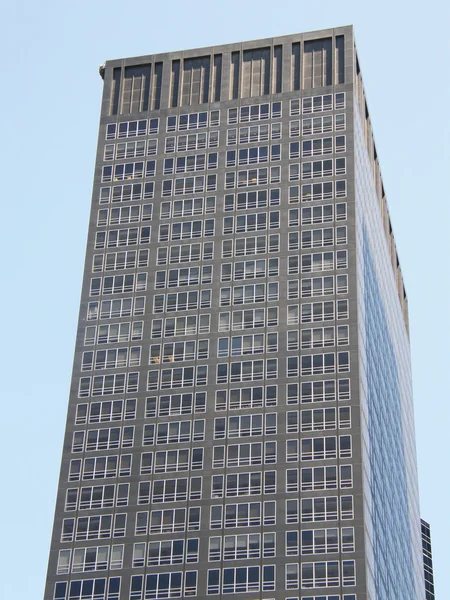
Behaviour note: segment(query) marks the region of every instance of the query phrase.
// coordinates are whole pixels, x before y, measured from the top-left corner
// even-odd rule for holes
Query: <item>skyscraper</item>
[[[432,555],[431,538],[430,525],[422,519],[421,521],[423,556],[424,572],[426,596],[426,600],[435,600]]]
[[[104,84],[93,195],[74,366],[45,600],[141,600],[238,594],[252,600],[424,600],[424,585],[409,351],[407,300],[386,200],[351,26],[210,48],[109,61],[100,69]]]

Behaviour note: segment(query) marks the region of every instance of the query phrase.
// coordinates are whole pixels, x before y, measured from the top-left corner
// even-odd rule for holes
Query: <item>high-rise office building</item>
[[[424,574],[425,582],[426,600],[435,600],[434,585],[433,568],[432,557],[431,536],[430,525],[422,519],[421,521],[423,556]]]
[[[253,600],[424,600],[424,587],[409,350],[407,303],[351,26],[249,42],[112,61],[100,68],[104,83],[97,157],[74,367],[45,600],[143,600],[236,595]]]

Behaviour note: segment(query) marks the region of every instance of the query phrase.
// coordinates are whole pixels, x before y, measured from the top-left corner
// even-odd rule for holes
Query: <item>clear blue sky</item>
[[[317,2],[227,0],[155,1],[80,0],[76,2],[12,0],[0,10],[0,40],[3,58],[1,96],[3,176],[2,203],[5,209],[1,238],[3,265],[2,315],[5,338],[2,348],[2,428],[0,443],[2,493],[0,497],[0,598],[6,600],[42,600],[72,365],[102,89],[97,67],[106,59],[267,37],[354,23],[358,48],[394,229],[409,298],[422,516],[431,522],[437,597],[441,600],[450,599],[448,542],[450,538],[448,425],[450,421],[449,390],[447,383],[449,324],[448,207],[450,62],[448,2],[329,0]]]

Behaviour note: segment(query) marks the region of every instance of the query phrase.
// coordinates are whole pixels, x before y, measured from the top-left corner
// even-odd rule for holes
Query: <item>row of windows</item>
[[[100,396],[121,394],[128,393],[134,393],[138,391],[139,377],[139,373],[133,373],[106,375],[102,375],[91,377],[84,377],[80,378],[78,397]]]
[[[277,493],[277,471],[229,473],[225,475],[213,475],[211,479],[211,498],[219,498]],[[138,505],[153,503],[167,503],[202,499],[202,477],[190,477],[139,482],[137,501]],[[287,440],[286,445],[286,461],[291,462],[351,458],[351,436],[330,437],[300,440],[300,453],[298,449],[299,440]],[[129,477],[131,473],[131,455],[122,455],[119,469],[117,469],[117,457],[114,456],[71,460],[68,482],[121,477]],[[238,445],[232,445],[226,450],[228,466],[262,465],[262,444],[243,444],[242,448]],[[302,473],[299,480],[299,469],[287,469],[285,487],[286,493],[297,493],[302,489],[311,489],[311,482],[308,477],[309,473]],[[311,518],[311,511],[317,511],[323,501],[332,501],[332,506],[336,498],[321,498],[303,499],[301,521],[306,522],[313,520],[335,520],[337,516]],[[264,446],[264,464],[276,464],[276,442],[266,442]],[[225,447],[217,447],[213,454],[213,468],[225,468]],[[352,483],[350,464],[340,469],[342,489],[351,487]],[[152,467],[153,455],[145,452],[142,456],[141,467],[141,474],[149,474]],[[74,497],[78,498],[78,489],[68,490],[67,500]],[[330,480],[330,489],[337,489],[337,479]],[[173,473],[177,463],[171,463]],[[163,464],[159,463],[159,467],[163,469]],[[201,466],[200,459],[196,465]]]
[[[346,158],[341,158],[321,160],[312,162],[295,163],[289,164],[289,181],[342,175],[346,174]],[[267,168],[257,168],[249,170],[233,171],[225,173],[225,189],[262,185],[269,183],[274,184],[281,182],[281,169],[278,165]],[[103,166],[101,181],[106,182],[154,177],[156,170],[156,160],[146,161],[144,173],[144,162],[110,165]],[[218,165],[218,153],[210,153],[207,157],[203,154],[181,157],[176,159],[168,158],[164,160],[164,174],[195,172],[207,169],[215,169]],[[185,178],[176,178],[174,187],[173,180],[164,180],[162,184],[162,196],[180,195],[191,193],[203,192],[205,188],[205,176],[196,176]],[[240,150],[238,155],[235,150],[227,152],[226,167],[256,163],[264,163],[269,161],[268,146]],[[318,144],[312,145],[303,142],[303,157],[329,153],[321,145],[319,150]],[[217,190],[217,174],[206,175],[206,190]],[[281,147],[271,145],[270,156],[270,161],[277,161],[281,159]],[[146,185],[144,198],[154,198],[154,185]],[[297,158],[299,154],[298,143],[291,144],[290,158]],[[345,151],[345,145],[341,144],[336,151]],[[107,201],[102,196],[102,204]],[[340,196],[344,195],[340,189]]]
[[[230,444],[226,446],[217,446],[213,447],[212,468],[237,467],[277,463],[277,442],[254,442],[241,444]],[[204,448],[187,449],[144,452],[141,456],[140,474],[181,472],[191,470],[202,470],[204,466]],[[298,413],[286,413],[286,431],[291,432],[333,429],[337,427],[348,429],[351,425],[349,407],[341,407],[339,411],[339,421],[337,421],[336,409],[329,409],[301,412],[301,426],[298,425]],[[302,469],[300,482],[298,469],[290,469],[286,471],[286,492],[327,489],[337,489],[338,480],[335,466],[329,468],[321,467],[314,469]],[[320,440],[316,445],[311,439],[305,441],[299,454],[299,439],[286,440],[286,462],[297,462],[301,460],[316,460],[336,458],[337,451],[335,438],[314,438]],[[228,438],[254,436],[271,433],[270,426],[276,433],[276,420],[272,414],[263,421],[260,415],[242,417],[237,423],[231,419],[228,424]],[[172,427],[167,424],[157,430],[156,443],[169,443],[173,441],[190,439],[191,435],[186,422],[182,422],[184,429],[178,423]],[[351,465],[340,466],[340,488],[347,488],[353,485]],[[348,436],[339,436],[339,458],[351,457],[351,445]],[[143,435],[142,445],[152,445],[155,440],[155,425],[145,425]],[[214,426],[214,439],[223,439],[226,435],[226,423],[216,419]],[[74,436],[72,451],[81,451],[84,443],[84,432],[76,432]],[[118,448],[117,444],[108,446],[107,441],[97,448],[91,444],[91,432],[87,432],[86,450]],[[200,426],[193,433],[200,441],[203,434]],[[78,466],[74,466],[71,475],[77,471]],[[133,437],[126,440],[133,444]],[[167,496],[165,501],[171,501]]]
[[[347,319],[349,315],[348,300],[337,300],[335,301],[305,303],[298,305],[291,305],[287,307],[287,325],[294,325],[300,323],[308,323],[312,322]]]
[[[286,404],[289,405],[303,403],[341,401],[346,401],[350,399],[350,380],[341,378],[337,380],[320,380],[312,382],[302,382],[300,386],[296,383],[288,384],[286,391]],[[277,403],[277,386],[271,385],[264,387],[255,387],[216,391],[216,395],[215,410],[236,410],[248,408],[256,408],[264,406],[275,406]]]
[[[61,532],[61,542],[67,542],[91,540],[112,538],[125,537],[127,517],[126,514],[109,515],[105,515],[64,519]]]
[[[122,477],[127,477],[131,475],[132,455],[127,455],[123,454],[119,456],[115,455],[82,459],[73,459],[70,463],[68,481],[74,481],[100,479]]]
[[[280,234],[272,234],[268,236],[264,235],[226,240],[222,241],[222,258],[237,256],[246,256],[256,254],[262,254],[275,252],[279,252],[280,248]],[[236,227],[245,224],[245,226],[252,226],[252,219],[238,220],[237,218],[236,223]],[[259,224],[261,224],[261,220],[259,217]],[[258,225],[258,220],[256,224]]]
[[[196,291],[170,293],[165,295],[163,294],[158,294],[154,296],[153,307],[153,313],[171,312],[189,310],[201,308],[211,308],[211,290],[194,290]]]
[[[144,577],[143,575],[133,575],[131,579],[129,600],[140,600],[143,598],[146,600],[169,598],[179,598],[187,596],[197,596],[197,571],[186,571],[184,572],[173,572],[157,574],[149,574]]]
[[[209,127],[218,126],[220,123],[220,110],[213,110],[209,112],[206,111],[187,114],[183,114],[176,116],[167,116],[166,129],[167,132],[179,130],[192,130]]]
[[[347,244],[347,226],[334,227],[309,230],[299,232],[297,231],[289,233],[288,242],[288,250],[295,250],[336,245],[343,245]],[[299,256],[290,256],[288,259],[288,274],[296,271],[291,271],[291,268],[294,269],[294,265],[299,263]],[[289,215],[290,220],[293,216],[290,210]],[[294,219],[296,209],[293,209],[294,215]]]
[[[234,281],[271,277],[279,275],[279,258],[272,258],[270,259],[264,259],[241,261],[237,261],[233,263],[226,263],[221,265],[221,274],[220,281],[225,282],[234,280]]]
[[[337,176],[346,174],[346,157],[331,159],[330,159],[299,163],[291,163],[289,166],[289,181],[293,181],[301,179],[306,179],[327,177],[335,175]]]
[[[328,587],[351,586],[356,585],[355,565],[355,561],[351,560],[344,560],[340,561],[316,562],[297,564],[286,564],[286,576],[285,583],[286,589],[302,589]]]
[[[327,496],[323,497],[308,498],[296,499],[285,500],[284,519],[285,524],[345,520],[354,519],[353,496]],[[210,507],[210,528],[215,529],[269,525],[276,524],[276,500],[263,502],[248,502],[235,504],[215,505]],[[148,512],[137,512],[136,517],[135,535],[169,533],[200,530],[200,507],[191,507],[187,509],[159,509]],[[74,488],[66,490],[65,511],[84,510],[127,506],[129,501],[129,483],[125,484],[112,484],[101,486]]]
[[[217,189],[217,174],[206,175],[206,183],[205,180],[205,176],[201,175],[193,176],[182,178],[177,178],[174,180],[164,180],[162,186],[162,196],[165,197],[175,195],[181,195],[197,193],[202,193],[205,191],[213,191]]]
[[[328,111],[331,110],[345,108],[346,104],[345,92],[339,92],[334,94],[328,94],[319,96],[307,97],[301,99],[297,98],[290,100],[290,115],[292,116],[300,114],[300,111],[303,114]]]
[[[281,117],[282,113],[282,102],[273,102],[272,104],[268,103],[256,104],[246,106],[242,106],[239,108],[228,108],[228,124],[231,124],[241,122],[247,122],[272,119]]]
[[[227,145],[236,145],[237,143],[242,144],[250,143],[281,139],[282,135],[281,123],[273,123],[270,125],[268,124],[256,125],[232,129],[227,129],[227,139],[226,141]]]
[[[203,285],[212,283],[213,267],[210,265],[206,265],[201,267],[190,267],[175,269],[171,269],[168,271],[157,271],[155,274],[155,289],[180,287],[194,285]]]
[[[347,244],[347,227],[342,227],[307,230],[300,232],[296,231],[288,233],[288,251],[335,245]],[[280,234],[273,234],[268,237],[264,236],[250,237],[222,241],[222,258],[280,251]],[[93,272],[148,266],[150,252],[146,249],[135,251],[94,255],[92,268]],[[204,221],[188,221],[171,225],[160,225],[159,241],[187,239],[214,235],[214,218]],[[150,228],[135,228],[96,233],[95,249],[144,244],[150,242]],[[267,212],[224,218],[224,234],[239,232],[249,232],[267,229]],[[196,256],[195,260],[212,260],[214,253],[214,243],[176,246],[171,246],[169,262],[189,262],[187,257]],[[167,264],[170,250],[166,247],[159,247],[157,254],[157,264]],[[269,212],[269,229],[279,228],[279,211]],[[297,226],[299,217],[299,209],[290,209],[289,214],[289,226]],[[299,256],[289,257],[289,262],[299,262]]]
[[[168,540],[148,543],[142,542],[135,543],[133,547],[133,552],[132,567],[155,566],[196,563],[199,559],[199,538],[190,538],[186,540],[182,539]]]
[[[280,205],[280,196],[281,190],[278,188],[272,188],[274,189],[243,192],[240,192],[236,194],[226,194],[224,197],[224,211],[245,210],[256,208],[263,208],[269,206]]]
[[[212,465],[213,469],[228,467],[233,467],[250,466],[266,464],[276,464],[277,460],[277,442],[254,442],[256,443],[238,444],[230,444],[226,446],[214,446],[213,451]]]
[[[274,557],[276,552],[275,543],[275,533],[265,533],[262,535],[256,534],[229,535],[222,537],[209,537],[208,560],[209,562],[225,560],[232,560]]]
[[[165,153],[167,154],[177,152],[181,152],[201,149],[219,147],[219,131],[212,131],[208,133],[204,132],[176,136],[165,137]]]
[[[288,236],[288,250],[293,250],[347,243],[347,228],[342,226],[335,228],[331,227],[311,230],[290,232]],[[229,256],[239,256],[280,251],[280,238],[278,233],[268,237],[264,236],[240,238],[233,240],[223,240],[222,245],[222,258]],[[223,230],[224,234],[258,231],[279,228],[280,211],[272,211],[268,213],[250,214],[224,218]],[[215,219],[207,219],[203,221],[187,221],[170,225],[160,225],[158,242],[174,241],[214,235]],[[105,232],[97,232],[94,247],[98,249],[148,244],[150,240],[150,227],[115,230]],[[104,255],[93,255],[93,271],[111,270],[118,265],[133,265],[146,264],[149,260],[149,251],[141,249],[138,253],[124,253]],[[179,249],[171,249],[172,262],[183,262],[183,260],[176,261],[177,257],[185,256],[194,252],[208,260],[213,257],[214,245],[210,243],[199,253],[199,246],[174,246]],[[299,209],[291,209],[288,214],[290,227],[298,226],[300,215]],[[168,253],[168,248],[158,248],[157,263],[164,264]],[[305,218],[311,219],[309,212],[305,212]],[[316,221],[320,215],[316,213]],[[133,268],[124,266],[118,268]]]
[[[269,212],[255,213],[239,215],[227,217],[223,218],[223,234],[230,234],[270,229],[279,228],[280,224],[280,211],[271,211]]]
[[[94,352],[85,352],[83,355],[81,369],[83,371],[94,369],[96,370],[100,369],[123,368],[127,366],[140,366],[141,348],[139,347],[134,348],[130,348],[114,349],[102,351],[97,351],[95,354],[95,362],[94,360]]]
[[[56,574],[80,573],[89,571],[110,570],[122,569],[123,563],[124,545],[114,545],[110,546],[94,546],[87,548],[77,548],[73,550],[73,557],[72,550],[68,549],[59,551]]]
[[[208,570],[207,579],[207,595],[213,595],[218,594],[269,591],[275,590],[275,565],[266,565],[261,567],[257,566],[216,569],[212,569]]]
[[[152,204],[145,204],[143,205],[138,205],[126,207],[120,207],[108,209],[107,208],[99,209],[97,217],[97,226],[101,226],[134,223],[132,222],[149,221],[152,219]]]
[[[230,338],[219,338],[217,348],[217,357],[240,356],[245,355],[260,354],[268,352],[278,352],[278,333],[274,332],[274,333],[263,334],[255,334],[240,336],[234,336]]]
[[[346,158],[336,158],[333,163],[332,159],[322,160],[311,162],[289,164],[289,181],[342,175],[346,173]],[[268,183],[275,184],[281,182],[281,168],[277,166],[237,171],[230,171],[225,174],[225,189],[264,185]],[[162,184],[162,196],[182,195],[207,191],[213,191],[217,189],[217,174],[206,175],[206,188],[205,184],[205,176],[194,176],[172,180],[164,180]],[[147,161],[144,173],[144,162],[129,163],[103,166],[101,182],[118,181],[155,176],[156,160]],[[192,169],[185,158],[176,159],[180,163],[178,172],[202,170],[206,167],[202,161],[197,169],[197,160],[193,157]],[[210,154],[211,160],[207,168],[217,168],[217,154]],[[144,198],[152,198],[154,194],[154,186],[145,186],[146,193]],[[168,161],[166,174],[174,171],[173,159],[165,159]],[[250,153],[247,161],[239,164],[250,164]],[[262,162],[258,160],[254,162]]]
[[[351,428],[351,407],[342,407],[338,409],[332,408],[296,411],[287,411],[286,416],[286,433],[293,433],[311,431]],[[277,434],[277,417],[275,412],[264,416],[256,414],[225,418],[215,418],[214,423],[214,439],[218,439]],[[123,428],[119,427],[73,432],[72,452],[96,451],[132,447],[134,443],[135,426],[128,426]],[[191,433],[188,420],[181,422],[173,422],[173,427],[166,423],[158,425],[156,432],[156,443],[170,443],[174,440],[189,441],[183,437],[190,438]],[[201,468],[203,464],[203,449],[194,452],[191,465],[189,468],[189,450],[183,458],[183,470]],[[155,425],[149,424],[144,427],[142,445],[153,444],[155,439]],[[203,421],[194,421],[193,439],[202,440],[204,428]],[[146,398],[146,415],[156,416],[156,398]],[[163,471],[167,470],[167,457],[162,453],[157,453],[156,459],[155,472],[159,472],[158,462],[160,458],[164,466]],[[148,472],[152,472],[153,464],[149,458]],[[170,409],[160,410],[163,415],[167,415]],[[253,450],[261,455],[261,448]],[[180,414],[181,406],[175,414]],[[219,394],[216,399],[219,403]],[[270,403],[265,406],[274,405]],[[200,408],[204,411],[204,406]]]
[[[343,520],[353,519],[353,496],[341,496],[340,498],[332,497],[305,498],[300,501],[300,514],[299,512],[299,499],[286,500],[285,515],[286,523],[335,521],[339,518]],[[256,502],[210,506],[210,529],[251,527],[276,524],[276,501],[265,501],[264,503]],[[136,513],[135,535],[140,535],[181,532],[186,531],[198,531],[200,526],[200,507],[155,510]],[[90,509],[112,507],[116,498],[116,505],[121,506],[128,505],[129,484],[118,484],[116,493],[116,485],[99,486],[77,489],[67,489],[65,511],[72,511],[78,507],[85,510]],[[85,534],[84,530],[87,525],[93,536],[98,534],[97,524],[91,529],[87,517],[80,517],[78,521],[83,523],[81,530],[81,540]],[[64,520],[63,530],[69,538],[73,535],[75,519]],[[320,540],[321,530],[314,530],[305,534],[307,540],[312,538],[313,546]],[[293,554],[295,549],[292,539],[297,532],[288,532],[287,536],[289,552]],[[93,517],[93,523],[103,517]],[[120,515],[123,523],[125,515]]]
[[[132,447],[134,442],[134,426],[127,426],[122,428],[120,427],[108,428],[85,431],[77,431],[73,433],[72,444],[72,453],[88,451],[93,451],[115,449],[127,447]]]
[[[236,311],[224,313],[219,313],[219,318],[218,331],[223,332],[233,330],[252,329],[262,327],[270,327],[279,325],[278,312],[278,307],[274,307],[272,308],[249,309],[241,311]]]
[[[111,577],[107,579],[103,578],[76,580],[71,580],[70,583],[66,582],[59,582],[55,584],[53,600],[119,600],[121,577]]]
[[[149,263],[149,249],[142,249],[138,251],[126,251],[103,254],[95,254],[93,257],[92,272],[112,271],[147,267]]]
[[[88,303],[87,314],[87,320],[89,321],[101,319],[110,319],[123,317],[138,316],[145,314],[145,297],[137,297],[133,298],[125,298],[114,300],[103,300],[100,302],[96,301]]]
[[[127,506],[129,501],[129,483],[114,484],[75,488],[70,488],[66,491],[65,506],[64,510],[67,512],[78,510],[86,510],[116,507]]]
[[[139,373],[109,375],[97,375],[93,377],[81,377],[78,392],[78,398],[92,396],[104,396],[136,392],[139,384]],[[166,389],[172,387],[191,387],[194,383],[194,379],[196,385],[206,385],[208,376],[208,366],[199,366],[197,367],[186,367],[148,372],[147,385],[147,390]],[[228,364],[224,363],[217,365],[217,383],[224,383],[228,381],[252,381],[267,378],[271,379],[278,376],[277,359],[268,359],[265,366],[264,361],[247,361]],[[334,353],[301,356],[301,370],[303,375],[320,374],[333,370],[339,373],[349,371],[349,352],[337,352],[337,359]],[[319,381],[315,389],[311,382],[304,382],[304,401],[312,401],[319,402],[327,400],[324,384],[329,382]],[[288,362],[288,373],[297,372],[299,357],[289,357]],[[288,404],[296,403],[295,397],[298,401],[298,389],[288,386]],[[348,399],[348,389],[341,383],[343,388],[338,399],[344,400]],[[297,364],[291,363],[291,359],[295,360]],[[338,380],[344,383],[349,380]],[[289,384],[293,386],[298,384]]]
[[[149,504],[151,499],[152,504],[159,503],[165,503],[197,500],[202,498],[202,477],[179,478],[174,479],[154,480],[152,483],[148,482],[141,482],[138,487],[138,496],[137,503],[140,505]]]
[[[241,496],[268,494],[276,493],[277,489],[276,480],[276,471],[268,471],[260,472],[245,472],[223,475],[213,475],[211,479],[211,498],[217,498]]]
[[[166,201],[161,203],[160,218],[164,219],[197,215],[215,213],[216,209],[216,197],[214,196],[203,198],[199,198],[180,200],[176,200],[172,202]]]
[[[329,436],[318,438],[303,438],[300,442],[296,439],[287,441],[287,462],[309,461],[312,460],[323,460],[341,458],[350,458],[352,454],[351,436]],[[295,487],[289,491],[298,491],[298,472],[293,471],[295,478]]]
[[[146,291],[147,287],[147,273],[135,273],[127,275],[123,275],[109,276],[91,279],[90,290],[90,295],[94,296],[116,294],[121,294],[131,292]]]
[[[267,501],[263,502],[255,502],[210,506],[210,529],[234,528],[274,525],[276,521],[277,510],[275,501]],[[353,496],[342,496],[339,501],[337,497],[331,497],[330,502],[326,502],[327,498],[307,499],[302,500],[301,511],[303,521],[303,514],[306,522],[310,522],[312,513],[317,517],[317,521],[326,520],[336,520],[339,511],[338,506],[340,506],[340,514],[346,520],[353,518]],[[285,519],[286,523],[298,522],[298,500],[286,500]],[[282,515],[280,510],[277,515]],[[314,513],[311,511],[315,508]]]
[[[149,357],[149,364],[155,364],[171,362],[176,362],[200,359],[205,359],[209,358],[209,340],[192,340],[194,341],[189,341],[166,343],[161,346],[161,344],[154,344],[150,346]]]
[[[139,201],[143,199],[150,199],[154,197],[154,182],[150,182],[140,183],[136,182],[136,183],[120,185],[115,185],[111,187],[103,187],[100,189],[99,200],[99,204],[103,204],[123,202],[134,201]]]
[[[101,182],[122,181],[122,180],[139,179],[151,177],[155,177],[156,167],[156,160],[152,159],[153,160],[125,163],[121,163],[113,165],[106,165],[102,167]]]
[[[257,436],[264,435],[273,435],[277,433],[277,413],[266,413],[265,415],[257,414],[215,418],[214,421],[214,439],[231,439],[239,437]]]
[[[95,249],[111,248],[120,247],[141,245],[150,243],[151,235],[151,227],[133,227],[135,228],[114,229],[107,231],[100,231],[96,233],[94,245]]]
[[[324,497],[303,498],[299,501],[298,499],[286,500],[285,518],[286,524],[295,523],[332,521],[343,520],[352,520],[354,517],[354,511],[353,496],[328,496]]]
[[[288,357],[287,364],[287,376],[291,377],[328,374],[335,373],[345,373],[350,371],[349,356],[348,352],[307,355]]]
[[[292,383],[287,385],[286,404],[292,404],[318,402],[345,401],[350,400],[350,379],[341,378],[340,379],[320,380],[312,382]],[[269,385],[216,391],[215,411],[235,410],[277,405],[277,385]],[[196,392],[195,394],[189,393],[165,395],[158,397],[146,398],[145,417],[149,418],[157,416],[173,416],[204,412],[206,405],[206,392]],[[74,424],[96,423],[119,420],[135,419],[136,415],[136,399],[96,402],[78,405]],[[91,387],[91,381],[84,381],[80,388],[81,392],[87,396],[91,390],[94,395],[101,395],[99,391],[115,393],[111,390],[125,390],[125,375],[98,376],[103,381],[108,378],[109,387]],[[137,391],[138,377],[137,372],[128,379],[127,386]]]
[[[340,325],[342,326],[308,329],[299,330],[293,331],[289,331],[287,335],[287,350],[293,350],[319,348],[323,347],[348,345],[349,341],[349,329],[347,325]]]
[[[207,169],[215,169],[218,165],[218,152],[213,152],[215,153],[190,155],[184,157],[170,158],[164,159],[163,168],[163,174],[166,175],[176,173],[182,173],[200,171]]]
[[[132,341],[137,341],[142,340],[144,324],[144,321],[134,321],[132,322],[127,322],[114,324],[94,326],[88,326],[85,328],[84,341],[85,346],[100,344],[121,343]]]
[[[300,491],[319,491],[324,490],[353,488],[353,473],[351,465],[338,465],[340,466],[313,467],[301,469],[300,478]]]
[[[321,112],[336,109],[345,108],[345,93],[340,92],[334,95],[334,103],[332,94],[303,98],[300,103],[300,99],[291,99],[290,104],[290,116],[300,114],[300,106],[302,114]],[[209,113],[206,111],[167,117],[166,131],[188,130],[220,125],[220,110],[214,110]],[[106,139],[124,138],[157,134],[159,130],[159,118],[147,119],[117,123],[107,124]],[[242,122],[268,119],[281,117],[282,102],[272,102],[271,108],[269,103],[251,105],[228,109],[228,123]]]
[[[198,333],[209,333],[211,316],[209,313],[204,315],[195,315],[184,317],[174,317],[163,319],[156,319],[152,320],[151,339],[158,339],[162,337],[175,337],[189,335],[194,335]]]
[[[277,301],[279,297],[279,282],[272,282],[270,283],[248,284],[248,285],[229,287],[220,289],[220,306],[224,306],[248,304]],[[254,238],[246,238],[250,240]]]
[[[232,189],[236,187],[245,187],[279,183],[281,180],[281,167],[275,166],[269,168],[265,167],[246,170],[225,172],[225,189]]]
[[[287,283],[287,295],[288,299],[306,298],[327,295],[344,294],[348,292],[348,275],[337,275],[334,276],[307,278],[299,280],[289,280]],[[220,306],[248,304],[276,301],[279,297],[279,282],[252,284],[220,289]],[[318,271],[317,261],[314,266],[314,269],[310,268],[309,262],[304,266],[310,270]],[[193,303],[191,308],[197,308],[196,297],[193,297]],[[183,295],[181,304],[185,309],[190,307],[186,305]],[[210,293],[204,300],[204,302],[210,302]],[[155,311],[156,305],[154,303],[154,312],[161,312],[161,310]],[[158,306],[162,304],[162,300],[158,300]],[[176,300],[172,298],[172,306]]]
[[[144,119],[137,121],[130,121],[118,123],[111,123],[107,125],[106,132],[106,139],[124,138],[157,134],[159,131],[159,118],[155,118],[148,120]]]
[[[289,137],[299,137],[301,132],[304,137],[317,134],[322,134],[337,131],[344,131],[346,128],[346,114],[335,114],[337,115],[324,116],[309,118],[305,118],[301,120],[293,120],[289,122]]]
[[[97,423],[127,420],[132,420],[136,418],[137,399],[128,399],[124,400],[120,400],[85,403],[78,404],[76,408],[75,425],[79,425]]]
[[[277,144],[276,145],[266,146],[260,146],[237,150],[230,150],[226,152],[225,166],[230,167],[261,163],[265,163],[271,161],[277,161],[281,160],[281,145]]]
[[[158,144],[158,139],[150,139],[146,140],[130,142],[123,142],[116,144],[106,144],[104,148],[104,155],[103,160],[108,161],[141,157],[155,155],[157,154]]]
[[[229,364],[227,363],[219,363],[216,368],[216,383],[220,384],[250,381],[256,381],[266,379],[273,379],[278,377],[278,359],[267,359],[266,361],[262,360],[234,362]]]
[[[309,597],[304,596],[300,599],[298,597],[292,598],[294,597],[286,598],[286,600],[341,600],[357,600],[356,595],[354,594],[344,594],[341,596],[340,594],[324,595],[321,594],[320,596],[307,596]]]
[[[215,219],[205,219],[207,220],[186,221],[179,223],[164,224],[159,226],[158,242],[162,242],[170,240],[175,240],[190,239],[208,236],[214,236],[215,228]]]
[[[273,189],[244,192],[236,194],[226,194],[224,198],[224,211],[245,210],[280,205],[280,188]],[[216,209],[216,196],[211,197],[162,202],[160,214],[161,219],[190,216],[214,213]],[[110,212],[106,209],[99,210],[97,223],[103,225],[116,223],[125,224],[142,220],[151,220],[152,214],[152,205],[144,205],[141,213],[141,207],[130,207],[122,209],[115,209]],[[323,222],[346,220],[346,204],[341,204],[322,206],[302,209],[300,223],[305,224]],[[306,184],[301,187],[302,202],[333,198],[333,182],[325,183]],[[289,187],[289,203],[298,203],[300,196],[300,186]],[[346,181],[335,181],[336,197],[346,195],[345,186]],[[118,230],[120,234],[127,230]],[[108,197],[105,202],[110,202]],[[107,190],[112,188],[101,188]]]
[[[312,297],[316,297],[326,295],[344,294],[348,293],[348,276],[346,274],[342,275],[320,277],[308,278],[303,278],[300,280],[289,280],[287,283],[287,295],[288,299],[292,299]]]
[[[242,144],[281,139],[281,123],[274,123],[270,125],[258,125],[227,130],[227,145]],[[181,152],[219,146],[219,131],[213,131],[208,133],[197,133],[175,137],[167,137],[165,141],[165,153]],[[158,145],[158,139],[150,139],[136,142],[125,142],[117,144],[106,144],[104,152],[104,160],[108,160],[137,157],[156,154]],[[116,124],[109,124],[106,139],[133,137],[146,135],[145,121],[120,123],[118,134]],[[333,131],[333,116],[302,119],[302,136]],[[334,115],[335,127],[336,131],[345,129],[345,114]],[[300,136],[300,121],[290,121],[290,136]],[[152,119],[149,134],[158,133],[158,126],[157,119]]]
[[[170,450],[143,453],[141,456],[140,475],[145,475],[155,473],[162,473],[181,472],[191,470],[203,470],[204,450],[203,448],[184,449]]]
[[[183,367],[171,369],[163,369],[160,371],[153,370],[148,372],[147,385],[147,390],[168,389],[174,388],[189,387],[195,385],[199,386],[207,384],[208,370],[208,366],[198,366],[196,367]]]

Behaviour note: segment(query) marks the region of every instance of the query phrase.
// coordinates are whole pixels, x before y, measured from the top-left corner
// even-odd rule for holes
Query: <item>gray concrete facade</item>
[[[423,598],[423,574],[418,574],[420,528],[412,419],[409,366],[401,363],[398,349],[408,345],[407,305],[355,49],[351,26],[228,45],[108,61],[101,69],[104,85],[92,202],[72,381],[46,588],[44,600],[134,600],[232,595],[244,598],[342,600]],[[399,411],[389,418],[398,426],[403,457],[398,467],[405,479],[398,501],[400,552],[407,574],[394,578],[385,572],[395,545],[372,512],[378,491],[390,486],[377,472],[376,443],[384,441],[375,413],[382,400],[369,396],[374,380],[392,366],[406,384],[398,391]],[[378,315],[380,350],[392,348],[392,364],[371,363],[372,313]],[[363,160],[371,167],[367,185],[376,210],[369,208],[356,170]]]

